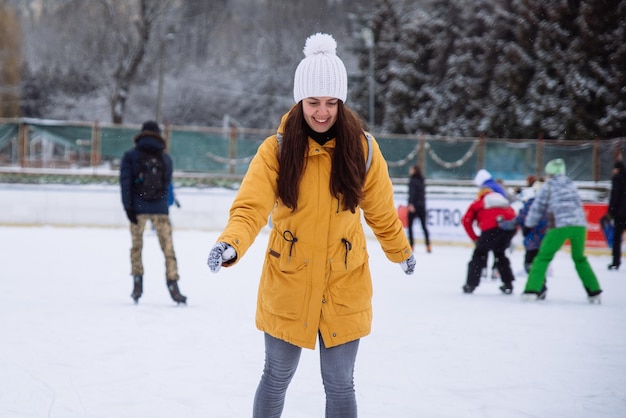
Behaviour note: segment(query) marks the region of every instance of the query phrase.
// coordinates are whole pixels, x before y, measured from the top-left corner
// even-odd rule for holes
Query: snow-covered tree
[[[626,1],[599,2],[592,0],[571,1],[561,0],[548,3],[538,0],[521,0],[513,3],[513,12],[520,16],[515,42],[523,48],[530,60],[530,71],[520,71],[521,75],[532,74],[517,112],[524,126],[530,126],[548,138],[569,139],[591,139],[595,137],[612,137],[624,134],[626,125],[623,118],[619,121],[607,115],[616,115],[623,111],[626,92],[623,88],[626,69],[624,62],[624,21]]]
[[[363,12],[363,16],[355,21],[354,44],[354,50],[359,56],[359,66],[362,70],[363,77],[349,86],[351,92],[352,106],[364,116],[369,116],[369,97],[370,93],[369,72],[369,51],[364,38],[364,30],[371,29],[373,37],[374,70],[373,68],[374,87],[375,124],[378,131],[382,125],[390,125],[394,122],[387,122],[388,117],[392,118],[396,100],[389,100],[389,93],[388,88],[392,81],[390,69],[400,53],[396,47],[404,43],[400,40],[403,32],[396,30],[402,26],[404,7],[398,6],[399,0],[384,0],[377,2],[372,11]],[[400,98],[393,98],[397,100],[403,100]]]
[[[24,86],[28,92],[21,115],[76,120],[111,120],[140,123],[147,118],[154,118],[157,99],[159,69],[163,67],[163,120],[178,125],[220,126],[226,113],[246,127],[257,128],[275,127],[283,114],[293,103],[291,90],[295,66],[303,58],[302,49],[307,36],[319,31],[333,34],[338,42],[338,52],[349,68],[354,67],[354,56],[348,53],[350,30],[349,13],[357,8],[366,7],[370,1],[326,0],[315,2],[296,0],[287,2],[248,0],[138,0],[126,1],[100,0],[53,0],[24,2],[20,0],[5,0],[19,7],[25,27],[27,53],[25,57]],[[171,26],[176,31],[164,48],[160,47]]]
[[[397,25],[379,25],[379,39],[393,39],[394,46],[377,45],[377,73],[378,90],[384,101],[381,127],[388,132],[424,133],[459,136],[476,136],[481,133],[494,137],[533,138],[542,133],[548,138],[571,139],[590,139],[594,137],[613,137],[626,134],[625,104],[626,100],[625,29],[626,1],[558,0],[549,3],[541,0],[478,0],[470,2],[459,0],[432,0],[421,11],[401,0],[378,0],[372,21],[383,20],[392,14]]]
[[[490,0],[473,2],[474,8],[469,8],[461,2],[433,1],[427,9],[397,10],[398,3],[388,2],[387,9],[396,9],[400,24],[392,30],[397,36],[388,58],[381,63],[379,71],[383,73],[377,77],[383,85],[380,90],[384,93],[386,111],[384,115],[383,127],[386,131],[413,133],[422,132],[433,134],[444,132],[451,135],[469,136],[478,134],[476,120],[480,120],[484,112],[482,100],[489,85],[496,58],[495,47],[493,4]]]
[[[584,74],[586,79],[594,81],[591,85],[581,86],[581,90],[586,91],[588,95],[586,110],[595,124],[589,126],[590,134],[611,138],[626,135],[626,41],[626,1],[601,1],[587,0],[581,2],[580,11],[577,21],[581,39],[580,48],[588,54],[584,63]],[[578,88],[577,83],[573,83],[574,90]]]

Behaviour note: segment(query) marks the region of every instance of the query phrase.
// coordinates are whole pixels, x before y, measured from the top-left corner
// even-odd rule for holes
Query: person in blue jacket
[[[547,211],[543,213],[536,226],[532,228],[524,226],[529,211],[535,199],[536,192],[544,182],[536,180],[521,192],[521,199],[524,206],[520,209],[515,221],[517,226],[521,228],[523,236],[523,243],[525,251],[524,266],[526,273],[529,273],[533,261],[538,253],[542,241],[547,231],[548,223],[548,216]]]
[[[169,216],[169,200],[173,169],[173,163],[171,157],[165,152],[166,144],[158,124],[153,121],[147,121],[142,125],[141,132],[134,137],[135,147],[125,152],[121,162],[120,175],[121,196],[124,209],[129,220],[132,243],[130,252],[131,260],[131,274],[133,278],[133,290],[131,294],[132,299],[137,303],[143,292],[143,280],[144,268],[142,260],[143,238],[144,229],[148,220],[152,223],[157,233],[158,239],[165,258],[166,278],[166,285],[173,300],[178,303],[186,303],[186,297],[180,293],[178,285],[179,276],[176,257],[173,244],[171,223]],[[146,172],[146,161],[157,161],[150,167],[151,177]],[[147,188],[148,178],[151,183]]]

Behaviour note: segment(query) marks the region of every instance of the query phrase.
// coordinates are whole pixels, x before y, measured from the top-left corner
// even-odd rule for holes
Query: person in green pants
[[[525,227],[534,228],[540,220],[543,214],[548,213],[549,217],[548,231],[543,239],[538,253],[533,261],[522,297],[526,300],[540,300],[545,299],[547,291],[545,284],[545,278],[547,267],[559,250],[568,239],[571,245],[571,257],[574,262],[577,273],[587,293],[589,303],[600,303],[602,290],[596,276],[591,267],[584,253],[587,234],[587,224],[580,197],[575,185],[570,178],[566,176],[566,169],[565,162],[559,158],[548,162],[545,168],[546,182],[538,192],[525,221]]]

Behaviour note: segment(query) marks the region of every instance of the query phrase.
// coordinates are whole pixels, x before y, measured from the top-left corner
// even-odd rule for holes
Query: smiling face
[[[305,120],[311,129],[316,132],[321,133],[327,132],[334,124],[337,118],[338,110],[338,105],[339,99],[331,97],[310,97],[302,100],[302,106]]]

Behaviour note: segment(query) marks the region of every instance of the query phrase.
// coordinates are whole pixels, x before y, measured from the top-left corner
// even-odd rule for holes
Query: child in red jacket
[[[516,227],[514,221],[516,214],[509,201],[500,194],[495,192],[489,188],[484,187],[479,190],[477,199],[469,206],[462,220],[463,226],[470,238],[476,245],[471,259],[468,264],[468,268],[466,284],[462,288],[465,293],[472,293],[479,284],[482,269],[486,264],[488,252],[493,251],[495,258],[495,265],[500,273],[502,282],[501,291],[506,294],[511,294],[513,289],[512,284],[514,277],[509,260],[505,254],[516,231]],[[479,237],[474,229],[474,222],[481,232]]]

